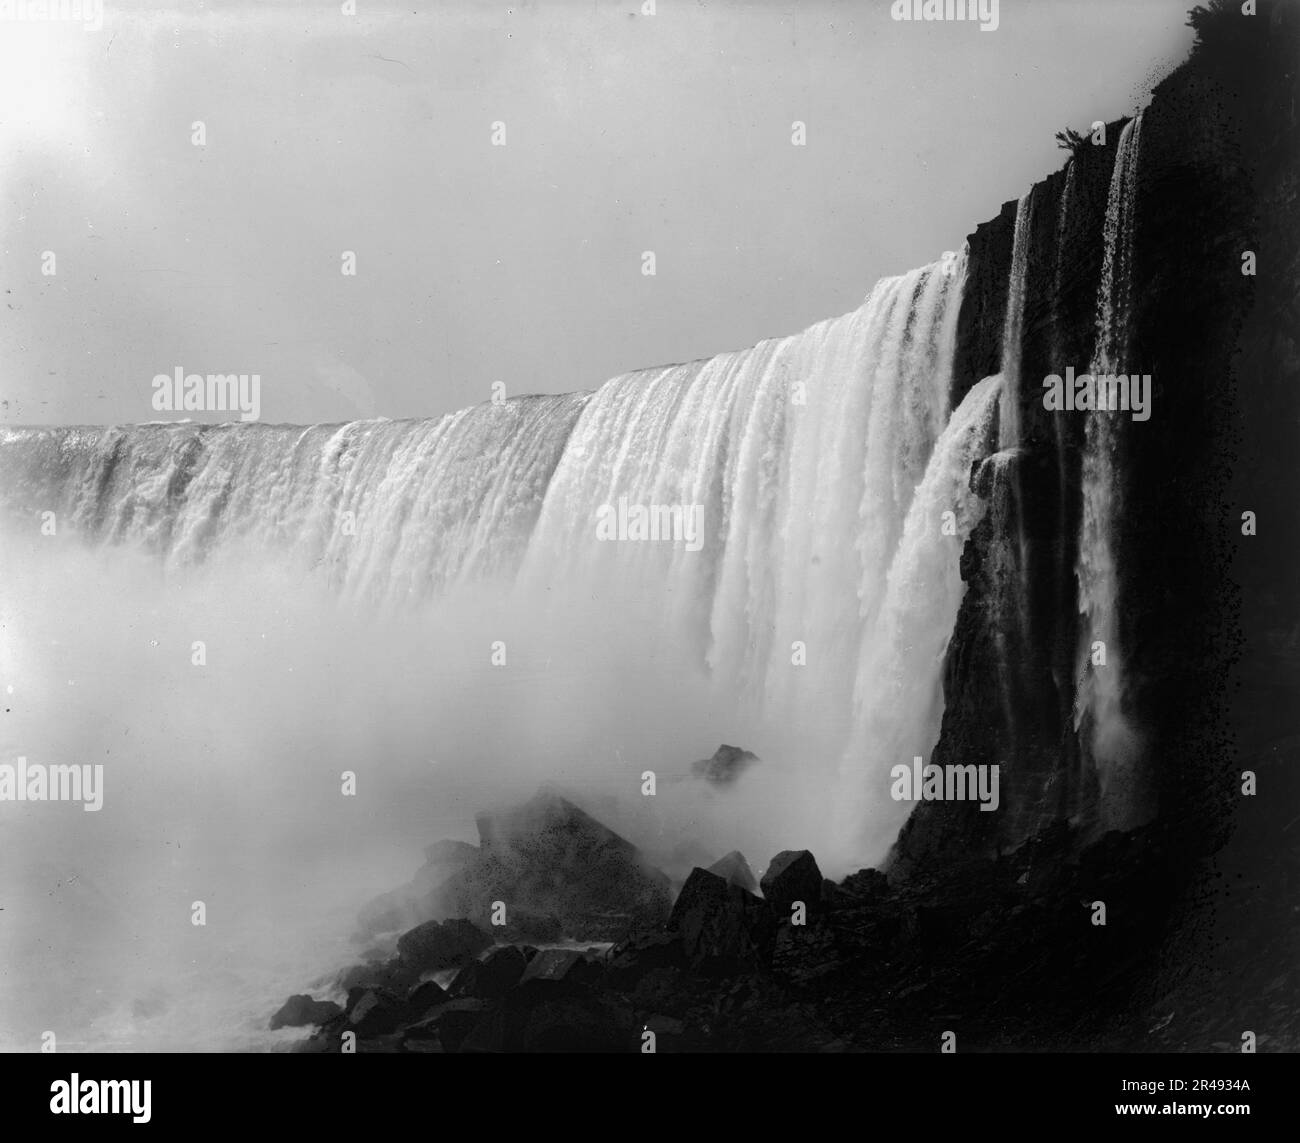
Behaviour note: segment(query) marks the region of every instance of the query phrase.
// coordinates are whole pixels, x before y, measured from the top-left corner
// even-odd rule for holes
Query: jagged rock
[[[772,972],[794,986],[805,986],[838,970],[842,965],[834,934],[830,929],[822,925],[798,925],[782,924],[778,930],[773,951]]]
[[[722,877],[697,867],[691,872],[675,903],[668,924],[669,929],[681,935],[684,954],[692,965],[718,972],[732,971],[757,954],[760,938],[758,932],[762,910],[760,900],[736,886],[728,884]]]
[[[600,968],[579,951],[570,949],[547,949],[542,951],[529,962],[519,982],[521,988],[536,983],[571,986],[588,982],[599,974]]]
[[[372,961],[365,964],[352,966],[341,973],[338,980],[339,987],[349,992],[357,988],[379,987],[405,991],[417,981],[418,973],[396,960],[386,962]]]
[[[820,902],[823,910],[845,907],[856,903],[853,898],[842,890],[838,884],[829,879],[823,879]]]
[[[708,867],[708,871],[721,877],[726,881],[752,894],[757,894],[759,887],[758,882],[742,853],[738,851],[732,851]]]
[[[745,749],[723,744],[715,752],[711,758],[697,761],[692,764],[692,774],[716,786],[723,787],[733,784],[749,767],[759,760],[756,755]]]
[[[576,939],[605,940],[634,924],[661,925],[672,903],[668,878],[648,866],[636,847],[551,789],[545,789],[523,806],[504,814],[479,814],[480,856],[439,886],[436,907],[445,915],[461,915],[487,924],[493,901],[505,902],[508,922],[515,914],[556,917],[565,935]],[[536,931],[527,934],[533,941],[555,939]]]
[[[761,880],[763,895],[774,915],[787,920],[791,915],[791,906],[796,901],[802,901],[808,910],[813,909],[821,900],[823,878],[813,855],[807,850],[795,851],[783,851],[773,858]]]
[[[321,1024],[339,1015],[343,1010],[333,1001],[317,1000],[306,994],[298,994],[290,997],[285,1003],[272,1017],[269,1024],[271,1031],[284,1027],[296,1027]]]
[[[428,980],[416,985],[408,994],[406,1002],[409,1019],[415,1021],[425,1018],[432,1009],[446,1002],[449,998],[447,991],[434,981]]]
[[[433,972],[465,964],[491,945],[491,938],[469,921],[461,919],[441,922],[435,921],[426,922],[406,932],[399,938],[397,946],[399,959],[402,965],[415,972]]]
[[[393,993],[383,989],[355,990],[349,996],[347,1015],[350,1028],[360,1038],[379,1036],[397,1031],[406,1018],[407,1008],[404,1000]]]
[[[467,996],[490,1000],[499,998],[520,982],[529,964],[522,951],[516,947],[507,945],[494,948],[481,960],[472,962],[461,969],[451,984],[450,994],[455,997]]]
[[[406,1028],[404,1034],[405,1039],[415,1041],[437,1039],[445,1052],[457,1052],[466,1038],[483,1017],[489,1006],[487,1001],[476,998],[465,997],[449,1001],[433,1010],[422,1020]]]
[[[874,869],[863,869],[846,877],[840,882],[839,889],[851,897],[866,901],[873,901],[884,897],[888,892],[889,883],[887,875],[882,871]]]
[[[639,980],[654,969],[670,966],[682,966],[685,962],[682,937],[678,932],[640,931],[616,945],[610,954],[606,971],[611,986],[624,989],[635,987]]]

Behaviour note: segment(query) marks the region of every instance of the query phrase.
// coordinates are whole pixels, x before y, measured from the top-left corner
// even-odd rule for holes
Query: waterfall
[[[1066,320],[1063,303],[1066,279],[1067,242],[1071,217],[1077,206],[1075,199],[1079,192],[1078,164],[1072,156],[1067,165],[1065,183],[1061,194],[1055,239],[1055,254],[1053,304],[1054,331],[1052,368],[1054,372],[1063,373],[1066,363],[1064,328]],[[1054,416],[1051,421],[1053,431],[1057,464],[1058,498],[1057,510],[1059,519],[1062,523],[1066,520],[1068,487],[1066,441],[1063,420]],[[1066,563],[1066,551],[1063,543],[1056,546],[1056,580],[1062,599],[1073,587]]]
[[[1063,326],[1066,319],[1062,304],[1066,283],[1066,247],[1072,215],[1077,206],[1075,200],[1079,192],[1078,163],[1072,156],[1067,164],[1065,181],[1061,194],[1055,237],[1055,254],[1053,304],[1053,316],[1056,335],[1053,346],[1054,366],[1062,367],[1066,355],[1063,345]]]
[[[620,375],[592,393],[518,398],[436,419],[311,426],[150,424],[126,427],[6,429],[0,437],[0,518],[10,533],[34,535],[44,512],[105,560],[122,547],[143,551],[171,581],[213,566],[282,566],[365,615],[440,615],[474,627],[462,645],[484,647],[510,629],[515,711],[552,703],[567,726],[589,718],[611,732],[620,750],[653,737],[662,687],[687,687],[713,721],[692,742],[739,741],[784,766],[814,828],[826,830],[835,806],[854,805],[862,812],[819,841],[827,862],[849,866],[880,855],[893,837],[867,826],[898,827],[898,811],[868,812],[888,792],[887,767],[930,750],[938,734],[942,657],[960,599],[959,554],[979,509],[967,486],[971,463],[982,454],[999,383],[995,377],[974,387],[950,421],[949,399],[967,251],[877,283],[859,309],[796,334],[706,360]],[[601,519],[647,512],[679,532],[641,543],[633,532],[602,534]]]
[[[1032,188],[1018,200],[1014,229],[1006,308],[1002,329],[1000,374],[1002,378],[999,407],[999,452],[1010,454],[1022,446],[1021,420],[1023,337],[1028,276],[1031,256],[1034,192]],[[1025,646],[1030,639],[1029,586],[1026,580],[1029,564],[1028,541],[1023,518],[1023,502],[1019,468],[1012,467],[1010,477],[1017,561],[1007,585],[1014,598],[1004,612],[1014,629],[999,632],[998,638],[1013,646]],[[1014,741],[1018,724],[1010,698],[1010,674],[1003,681],[1003,697]]]
[[[1021,442],[1020,414],[1022,343],[1033,217],[1033,188],[1018,201],[1014,228],[1012,257],[1001,346],[1001,372],[1004,378],[1001,399],[999,447],[1003,449],[1018,447]]]
[[[1117,455],[1119,444],[1117,412],[1093,412],[1088,415],[1082,470],[1082,517],[1077,568],[1079,610],[1084,619],[1079,691],[1076,702],[1076,728],[1099,777],[1102,823],[1108,828],[1128,828],[1139,811],[1136,768],[1141,754],[1141,739],[1125,712],[1124,660],[1119,635],[1119,585],[1116,561],[1116,526],[1122,512]],[[1142,122],[1141,112],[1122,130],[1109,189],[1104,232],[1104,250],[1096,320],[1096,345],[1089,371],[1094,375],[1124,373],[1131,332],[1132,262]],[[1105,666],[1092,664],[1090,652],[1095,642],[1105,643]]]
[[[56,520],[93,542],[140,546],[155,553],[165,567],[178,571],[223,550],[239,548],[258,560],[281,559],[324,576],[346,596],[394,605],[429,599],[462,582],[513,578],[572,425],[589,394],[525,398],[474,407],[437,420],[371,421],[306,427],[233,424],[156,423],[128,427],[0,430],[0,475],[4,508],[12,515],[54,511]]]
[[[846,721],[864,634],[876,617],[912,498],[947,416],[948,388],[965,255],[879,282],[861,309],[797,335],[698,363],[618,377],[600,389],[583,411],[548,492],[521,577],[529,590],[559,577],[600,608],[627,607],[653,597],[666,645],[689,647],[711,677],[736,690],[749,711],[770,719],[805,718],[810,708],[843,727]],[[592,513],[622,498],[632,504],[699,506],[706,534],[702,549],[599,542]],[[796,642],[807,648],[806,667],[791,664]]]
[[[973,385],[952,417],[936,445],[910,508],[886,578],[883,603],[862,642],[862,655],[857,674],[854,735],[842,762],[842,796],[837,805],[841,830],[887,834],[901,826],[912,807],[907,803],[894,803],[883,797],[891,768],[918,755],[928,757],[938,739],[942,714],[941,669],[965,588],[957,566],[963,545],[984,511],[984,504],[971,490],[973,467],[991,454],[994,420],[1005,381],[996,374]]]

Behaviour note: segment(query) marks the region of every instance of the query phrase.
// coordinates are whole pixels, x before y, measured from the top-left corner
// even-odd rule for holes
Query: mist
[[[327,976],[346,963],[355,912],[369,897],[411,876],[424,846],[443,837],[475,841],[474,814],[523,801],[548,781],[640,845],[649,858],[682,877],[692,863],[739,847],[758,862],[817,835],[820,804],[806,772],[786,765],[778,739],[725,713],[680,660],[652,655],[654,616],[631,613],[632,602],[540,613],[534,599],[509,603],[472,590],[401,616],[343,598],[321,579],[231,550],[195,568],[163,570],[150,554],[126,548],[94,549],[77,538],[31,538],[7,529],[0,558],[5,693],[4,758],[47,764],[103,764],[105,801],[99,813],[52,802],[9,807],[0,890],[5,907],[0,1047],[31,1045],[48,1029],[68,1048],[152,1047],[181,1050],[260,1045],[294,1037],[264,1031],[267,1007],[306,977]],[[763,763],[724,792],[687,777],[689,764],[727,739],[757,750]],[[656,798],[640,793],[647,769],[661,779]],[[506,665],[492,666],[492,643],[505,643]],[[191,924],[195,901],[205,903],[205,925]]]

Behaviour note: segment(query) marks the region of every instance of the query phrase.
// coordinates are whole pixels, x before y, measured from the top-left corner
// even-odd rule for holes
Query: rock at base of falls
[[[691,773],[715,786],[724,787],[732,784],[759,759],[751,752],[739,747],[722,744],[710,758],[697,761],[692,764]]]
[[[636,847],[552,789],[544,789],[526,804],[503,814],[479,814],[480,845],[476,856],[435,890],[430,903],[436,915],[467,917],[495,935],[512,926],[531,940],[556,939],[555,928],[567,938],[584,941],[615,940],[637,925],[663,923],[673,903],[668,877],[650,866]]]
[[[730,884],[734,885],[750,893],[756,894],[759,889],[758,882],[742,853],[738,851],[731,851],[709,867],[707,871],[721,877]]]
[[[402,965],[412,973],[435,972],[468,963],[492,944],[491,938],[467,919],[425,922],[403,934],[397,942],[398,958]]]
[[[333,1001],[317,1000],[306,994],[299,994],[290,997],[286,1002],[271,1018],[269,1026],[271,1030],[287,1027],[299,1027],[321,1024],[340,1014],[342,1009]]]
[[[822,900],[823,878],[813,854],[806,850],[794,851],[783,851],[774,857],[765,871],[761,881],[762,892],[774,916],[789,918],[795,904],[801,901],[808,911]]]
[[[721,973],[756,960],[760,941],[759,929],[763,910],[762,902],[756,897],[718,875],[697,867],[692,871],[678,896],[668,923],[669,930],[680,935],[687,960],[692,966]]]

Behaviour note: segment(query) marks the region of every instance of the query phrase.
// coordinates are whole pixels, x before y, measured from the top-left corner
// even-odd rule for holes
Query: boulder
[[[434,1009],[422,1020],[404,1030],[404,1040],[423,1041],[436,1039],[447,1053],[459,1051],[464,1040],[482,1019],[489,1006],[487,1001],[476,998],[466,997],[452,1000]]]
[[[406,1002],[401,998],[385,989],[356,989],[350,994],[347,1012],[349,1028],[360,1038],[369,1038],[395,1032],[405,1021],[407,1014]]]
[[[489,1000],[499,998],[520,982],[529,964],[522,951],[514,946],[507,945],[493,948],[480,960],[472,962],[460,970],[450,987],[450,994],[454,997],[466,996]]]
[[[563,934],[579,940],[606,940],[636,924],[659,925],[666,919],[672,902],[668,878],[648,865],[636,847],[553,790],[545,789],[523,806],[502,814],[480,814],[477,818],[481,844],[476,858],[442,884],[435,894],[437,910],[443,915],[470,917],[487,927],[494,901],[505,902],[507,926],[517,919],[528,930],[517,935],[535,942],[555,940],[554,929],[537,927],[534,918],[554,918]]]
[[[759,929],[763,918],[762,901],[713,873],[697,867],[690,874],[675,903],[667,927],[681,936],[684,955],[693,967],[723,973],[736,970],[755,957],[762,939]]]
[[[880,900],[888,894],[889,889],[888,878],[884,872],[874,869],[862,869],[844,878],[839,887],[843,893],[864,902]]]
[[[631,990],[647,974],[658,968],[683,966],[685,962],[682,936],[679,932],[639,931],[616,945],[609,955],[606,971],[611,987]]]
[[[402,934],[397,943],[398,959],[404,967],[416,973],[435,972],[465,964],[475,959],[477,955],[492,944],[491,938],[468,920],[460,919],[440,922],[428,921]]]
[[[791,906],[796,901],[803,901],[809,912],[821,901],[823,877],[811,852],[801,851],[783,851],[775,856],[762,876],[761,885],[763,895],[774,916],[787,920],[791,914]]]
[[[331,1001],[317,1000],[306,994],[298,994],[290,997],[285,1003],[272,1017],[269,1024],[271,1031],[284,1027],[297,1027],[322,1024],[338,1015],[343,1011],[338,1004]]]
[[[409,1021],[418,1021],[426,1017],[432,1009],[446,1002],[449,998],[448,992],[431,979],[419,983],[411,989],[406,999],[407,1017]]]
[[[725,881],[755,895],[759,889],[758,882],[744,856],[738,851],[732,851],[708,867],[708,871],[722,877]]]
[[[361,965],[355,965],[343,971],[338,978],[338,986],[348,992],[356,988],[380,987],[404,992],[417,982],[418,974],[395,959],[386,962],[371,961]]]
[[[711,758],[697,761],[692,764],[692,774],[718,787],[724,787],[732,784],[751,766],[759,760],[755,754],[741,748],[723,744],[715,752]]]
[[[776,976],[797,987],[807,986],[820,979],[830,976],[842,967],[839,951],[833,933],[827,928],[818,924],[800,925],[782,924],[778,930],[772,955],[772,971]]]
[[[528,964],[518,983],[523,988],[541,983],[546,986],[573,986],[588,983],[599,975],[600,967],[579,950],[553,948],[540,951]]]

